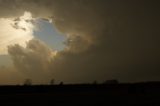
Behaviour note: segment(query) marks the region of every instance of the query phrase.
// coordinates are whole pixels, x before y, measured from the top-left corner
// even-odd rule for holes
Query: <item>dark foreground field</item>
[[[67,85],[39,86],[1,86],[0,89],[0,106],[4,106],[8,105],[13,106],[32,106],[30,105],[39,106],[85,106],[83,105],[92,106],[104,106],[119,105],[136,106],[138,105],[143,106],[141,105],[147,106],[145,105],[154,106],[160,106],[160,83],[158,82],[151,83],[123,84],[105,84],[99,85],[95,84],[91,85],[87,84],[77,85]]]

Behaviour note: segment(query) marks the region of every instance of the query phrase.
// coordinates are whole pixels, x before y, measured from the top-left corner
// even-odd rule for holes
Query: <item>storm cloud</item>
[[[49,48],[42,42],[38,40],[35,39],[31,40],[26,44],[28,46],[25,48],[18,45],[9,46],[8,48],[8,52],[11,56],[13,61],[13,63],[16,69],[19,70],[20,73],[25,75],[26,79],[28,78],[33,80],[33,81],[37,83],[41,83],[46,81],[48,82],[51,77],[53,73],[49,72],[51,71],[49,68],[51,62],[54,58],[55,54],[56,56],[56,51],[54,51]]]
[[[19,16],[21,12],[28,11],[32,13],[34,17],[39,17],[53,20],[53,24],[58,28],[56,29],[67,36],[66,46],[64,50],[57,52],[53,60],[52,55],[50,58],[51,53],[50,49],[45,49],[49,47],[41,45],[41,43],[33,43],[38,41],[30,41],[27,48],[22,48],[21,46],[17,45],[8,48],[9,54],[12,56],[14,64],[18,70],[23,70],[27,75],[29,71],[29,76],[36,76],[37,80],[53,77],[59,81],[70,82],[89,82],[95,80],[102,81],[113,78],[122,81],[137,81],[160,80],[160,55],[160,41],[160,33],[159,26],[160,24],[159,1],[155,0],[152,1],[148,0],[123,0],[119,1],[115,0],[109,1],[111,0],[37,0],[0,0],[0,17],[15,17]],[[51,75],[51,77],[46,76],[41,73],[45,70],[49,70],[48,75]],[[38,50],[32,49],[32,43],[39,48]],[[50,61],[48,63],[48,57]],[[39,44],[42,46],[37,46]],[[25,59],[18,59],[23,58]]]

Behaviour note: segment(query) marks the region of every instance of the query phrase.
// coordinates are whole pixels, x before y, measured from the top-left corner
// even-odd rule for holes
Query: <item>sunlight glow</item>
[[[34,36],[33,37],[33,32],[35,28],[34,23],[34,18],[32,18],[32,14],[29,12],[24,12],[24,15],[17,18],[0,18],[0,26],[1,24],[0,29],[0,55],[8,54],[7,49],[8,46],[11,45],[18,44],[22,46],[22,47],[26,47],[26,42],[27,42],[33,38]]]

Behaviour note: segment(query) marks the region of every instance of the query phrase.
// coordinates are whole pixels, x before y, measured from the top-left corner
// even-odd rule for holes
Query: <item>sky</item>
[[[58,50],[59,51],[64,50],[62,49],[66,46],[64,44],[66,36],[59,32],[58,32],[54,25],[49,22],[49,20],[40,19],[36,19],[35,22],[35,27],[36,27],[34,31],[33,29],[33,35],[35,39],[37,39],[41,40],[46,44],[52,49]],[[9,55],[7,55],[7,50],[5,50],[1,51],[2,54],[0,56],[0,66],[5,66],[12,65],[12,62]],[[13,45],[12,44],[12,43],[10,44],[8,42],[10,42],[9,40],[7,43],[5,46],[2,42],[2,46],[3,44],[6,48],[9,45]],[[7,37],[6,39],[2,39],[2,41],[0,42],[7,41]],[[15,41],[15,43],[13,43],[14,44],[19,44],[19,41]],[[2,33],[7,33],[9,31],[5,31]],[[11,28],[16,31],[18,29]],[[25,42],[29,40],[24,40],[23,42],[25,43]],[[0,29],[2,30],[1,32],[4,30],[2,29],[7,29],[5,28]],[[5,23],[6,27],[8,23]],[[10,25],[9,23],[9,27],[13,27]],[[11,36],[11,34],[7,34],[10,36]],[[24,14],[26,13],[28,12],[24,12]],[[22,31],[21,29],[18,31]],[[30,33],[28,34],[27,32],[28,36]],[[2,52],[5,51],[4,53]],[[15,33],[14,31],[13,33]],[[5,34],[4,36],[6,36]]]
[[[65,47],[64,43],[66,39],[65,40],[65,35],[61,34],[63,33],[58,32],[55,26],[49,22],[41,19],[39,19],[38,21],[37,19],[37,24],[38,30],[35,30],[34,33],[35,38],[42,40],[44,42],[53,49],[59,50],[57,51],[63,50],[64,46]]]
[[[47,84],[51,79],[55,79],[57,83],[61,81],[65,83],[85,83],[92,82],[96,80],[100,83],[104,82],[105,80],[116,79],[122,82],[132,82],[155,81],[159,81],[160,79],[160,36],[160,32],[159,28],[160,22],[159,1],[155,0],[122,0],[120,1],[114,0],[51,0],[0,0],[0,55],[0,64],[2,64],[0,71],[0,84],[21,84],[26,79],[32,79],[34,84]]]

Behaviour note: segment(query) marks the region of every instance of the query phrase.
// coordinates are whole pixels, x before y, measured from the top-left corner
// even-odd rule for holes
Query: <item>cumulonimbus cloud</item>
[[[18,69],[21,74],[25,74],[27,79],[28,78],[32,79],[36,82],[43,82],[47,80],[47,81],[52,77],[48,77],[51,76],[53,74],[49,68],[52,60],[54,60],[54,58],[56,55],[56,51],[54,51],[49,48],[42,42],[40,40],[32,39],[25,45],[27,45],[26,48],[21,46],[17,44],[18,45],[13,45],[8,47],[8,51],[11,56],[14,65],[16,69]]]
[[[159,10],[158,1],[148,1],[144,0],[138,1],[132,1],[124,0],[120,1],[98,0],[31,0],[12,0],[10,3],[9,0],[1,0],[0,6],[1,17],[12,17],[17,16],[23,11],[31,11],[34,17],[52,18],[54,24],[60,32],[65,33],[68,39],[66,42],[66,47],[64,50],[57,53],[54,59],[51,59],[50,63],[47,65],[48,69],[53,73],[53,77],[58,80],[62,80],[66,82],[82,82],[96,80],[100,80],[100,81],[113,78],[116,78],[122,81],[134,81],[155,80],[159,80],[159,71],[160,67],[159,62],[160,58],[159,54],[160,52],[159,45],[160,45],[159,41],[160,37],[159,26],[160,22],[159,20],[160,16],[158,10]],[[27,52],[28,48],[23,48],[25,52],[23,57],[26,61],[22,61],[21,67],[26,67],[28,59],[35,57],[39,60],[40,57],[46,65],[46,59],[42,58],[38,54],[33,56],[32,52]],[[35,61],[33,60],[35,65],[31,65],[29,70],[38,70],[43,71],[38,68],[39,61]],[[21,57],[21,54],[14,53],[14,55],[10,52],[13,58],[17,58]],[[11,12],[6,8],[4,8],[4,5],[14,8]],[[14,49],[18,48],[20,49],[22,53],[21,46],[15,46]],[[30,74],[35,75],[38,71],[35,73],[30,72]],[[37,79],[43,79],[39,76],[38,74]],[[9,52],[11,50],[14,48],[9,48]],[[48,54],[45,54],[47,58]],[[14,62],[17,61],[13,59]],[[33,62],[30,60],[31,64]]]

